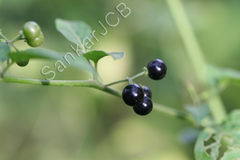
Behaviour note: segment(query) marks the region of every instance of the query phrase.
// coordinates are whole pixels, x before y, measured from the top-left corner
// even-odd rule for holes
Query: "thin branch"
[[[21,52],[20,51],[13,43],[12,45],[17,52]]]
[[[1,33],[0,32],[0,37],[1,37],[8,42],[10,41]]]
[[[145,70],[141,72],[136,75],[132,76],[134,77],[128,78],[127,78],[113,82],[106,84],[105,85],[105,86],[109,86],[120,83],[129,81],[130,78],[132,80],[139,77],[145,75],[147,71],[144,69]]]
[[[179,119],[181,119],[190,123],[194,125],[196,125],[195,121],[191,115],[190,114],[183,111],[177,110],[173,108],[162,105],[155,103],[153,103],[154,108],[153,106],[153,108],[157,110],[170,116],[175,117]]]
[[[12,62],[8,64],[4,69],[1,75],[1,77],[4,77],[4,75],[13,63],[14,62]]]
[[[12,44],[17,41],[25,39],[21,37],[23,37],[21,33],[20,35],[19,35],[12,40],[11,42]]]
[[[121,97],[121,92],[117,90],[110,88],[94,80],[57,80],[50,80],[32,79],[25,78],[11,77],[2,77],[2,81],[4,82],[13,83],[19,83],[37,85],[55,86],[68,86],[85,87],[89,87],[94,88],[100,90],[101,90],[110,94],[114,95],[118,97]]]
[[[122,95],[121,91],[108,87],[94,80],[81,80],[83,81],[77,80],[50,80],[30,79],[25,78],[9,77],[3,77],[0,81],[10,83],[16,83],[29,84],[36,85],[55,86],[68,86],[85,87],[89,87],[97,89],[108,93],[112,95],[116,96],[120,98],[122,97]],[[172,117],[173,117],[184,120],[194,125],[195,125],[195,123],[191,116],[187,113],[173,109],[173,108],[154,103],[154,108],[159,111]]]

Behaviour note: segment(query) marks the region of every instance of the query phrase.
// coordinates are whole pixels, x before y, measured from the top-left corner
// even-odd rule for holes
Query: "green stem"
[[[0,37],[1,37],[8,42],[10,41],[1,33],[0,32]]]
[[[13,41],[9,41],[2,33],[0,33],[0,37],[1,37],[5,40],[12,46],[14,47],[17,52],[20,52],[17,48],[13,43],[21,39],[22,39],[22,35],[20,35],[15,38],[14,39]]]
[[[89,63],[92,67],[92,68],[96,68],[95,69],[97,73],[97,75],[93,74],[93,79],[97,81],[101,81],[100,80],[98,69],[98,63],[94,63],[94,67],[93,66],[90,61],[91,60],[87,59]]]
[[[12,62],[8,64],[4,69],[1,75],[2,78],[6,72],[13,63],[14,62]]]
[[[204,70],[205,66],[205,61],[201,50],[193,31],[189,21],[182,5],[181,0],[167,0],[168,5],[170,9],[172,16],[175,22],[180,35],[184,43],[184,45],[187,51],[186,53],[190,59],[191,62],[195,71],[196,75],[202,84],[202,82],[205,82]]]
[[[199,97],[194,86],[192,86],[194,85],[189,82],[187,82],[186,85],[186,87],[193,101],[195,106],[199,106],[201,102]]]
[[[11,43],[14,43],[15,42],[23,39],[21,34],[19,35],[12,40]]]
[[[124,82],[128,82],[130,80],[128,79],[132,80],[141,76],[145,75],[147,71],[144,69],[145,70],[137,74],[132,77],[131,78],[127,78],[113,82],[106,84],[105,85],[105,86],[109,86],[120,83]]]
[[[77,51],[79,46],[80,47],[80,51],[81,50],[85,53],[86,53],[86,49],[84,45],[84,43],[83,45],[80,41],[80,45],[81,46],[77,45]]]
[[[174,117],[184,120],[194,125],[196,125],[194,120],[190,114],[188,114],[185,112],[174,109],[170,107],[165,106],[155,103],[153,103],[154,109],[155,109],[161,112],[171,116]]]
[[[125,82],[129,81],[128,80],[127,78],[125,79],[124,79],[113,82],[106,84],[105,85],[105,86],[109,86],[120,83]]]
[[[21,52],[20,51],[13,43],[12,45],[17,52]]]
[[[85,87],[89,87],[97,89],[105,92],[118,97],[122,99],[122,95],[121,91],[111,88],[100,83],[94,80],[86,80],[82,81],[76,80],[55,80],[47,81],[49,80],[30,79],[25,78],[9,77],[2,77],[2,79],[0,79],[0,82],[13,83],[17,83],[28,84],[37,85],[56,86],[70,86]],[[192,124],[195,124],[194,121],[190,115],[184,112],[179,111],[169,107],[154,103],[154,108],[155,108],[159,111],[172,117],[179,118],[187,121]]]
[[[80,80],[49,80],[31,79],[26,78],[10,77],[2,77],[2,81],[4,82],[13,83],[19,83],[37,85],[55,86],[72,86],[85,87],[89,87],[104,91],[105,92],[109,93],[118,97],[121,97],[121,92],[117,90],[110,88],[96,81],[92,80],[78,81]]]
[[[142,76],[146,74],[146,70],[143,71],[132,77],[130,78],[133,79],[134,79]]]
[[[170,10],[173,18],[175,22],[184,44],[187,51],[188,56],[194,69],[198,79],[199,79],[200,83],[205,86],[206,85],[205,72],[206,65],[207,65],[203,57],[203,56],[202,52],[198,43],[186,14],[184,10],[184,8],[181,2],[181,0],[166,0]],[[221,123],[225,118],[226,116],[226,112],[224,107],[218,94],[217,96],[216,94],[215,98],[211,98],[208,103],[213,116],[213,117],[217,123]]]
[[[97,74],[98,74],[97,68],[97,64],[95,64],[95,69],[94,67],[89,59],[86,58],[91,67],[96,70]],[[75,49],[71,44],[70,47],[77,55],[79,55],[78,50],[78,46],[77,44],[77,49]],[[97,75],[93,74],[94,81],[95,80],[99,81],[99,78],[98,80],[99,76],[100,75]],[[85,51],[84,50],[84,52],[85,52]]]
[[[221,99],[219,95],[219,94],[214,95],[216,96],[212,96],[208,102],[209,107],[211,111],[211,113],[214,118],[216,122],[217,123],[219,124],[224,121],[226,116],[226,112]]]

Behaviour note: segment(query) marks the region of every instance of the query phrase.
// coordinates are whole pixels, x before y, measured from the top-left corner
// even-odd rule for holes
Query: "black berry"
[[[167,71],[167,67],[163,61],[159,59],[156,59],[152,61],[148,64],[147,68],[148,70],[148,75],[151,79],[155,80],[159,80],[165,77]]]
[[[152,98],[152,94],[150,89],[148,87],[144,86],[143,85],[144,95],[145,96],[146,96],[150,98],[151,99]]]
[[[127,85],[124,89],[122,93],[122,97],[125,103],[130,106],[134,106],[140,103],[144,97],[144,93],[142,89],[139,85],[135,84],[131,84]]]
[[[144,97],[143,101],[136,106],[133,107],[133,111],[134,110],[136,114],[141,115],[145,115],[149,114],[152,110],[153,107],[151,99],[148,97]]]

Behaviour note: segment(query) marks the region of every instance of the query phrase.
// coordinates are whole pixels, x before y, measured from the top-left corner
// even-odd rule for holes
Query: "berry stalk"
[[[23,37],[21,33],[20,35],[19,35],[12,40],[11,42],[12,44],[17,41],[22,40],[23,40],[22,36]]]
[[[144,68],[143,70],[145,70],[141,72],[130,78],[127,78],[113,82],[106,84],[105,85],[105,86],[109,86],[120,83],[125,82],[129,82],[129,79],[133,80],[133,79],[146,75],[147,71],[148,70]]]

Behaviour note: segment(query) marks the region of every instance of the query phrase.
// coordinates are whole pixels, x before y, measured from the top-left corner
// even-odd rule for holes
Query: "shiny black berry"
[[[167,67],[163,61],[159,59],[156,59],[152,61],[148,64],[147,68],[148,70],[148,75],[151,79],[155,80],[159,80],[165,77],[167,71]]]
[[[151,99],[148,97],[144,97],[143,101],[137,105],[133,107],[133,111],[134,110],[136,114],[141,115],[145,115],[149,114],[152,110],[153,107]]]
[[[145,96],[146,96],[150,98],[151,99],[152,98],[152,94],[150,89],[148,87],[144,86],[143,85],[144,95]]]
[[[143,88],[136,84],[130,84],[128,85],[124,88],[124,89],[122,93],[122,97],[125,103],[130,106],[134,106],[141,102],[144,97],[144,93],[142,89]]]

